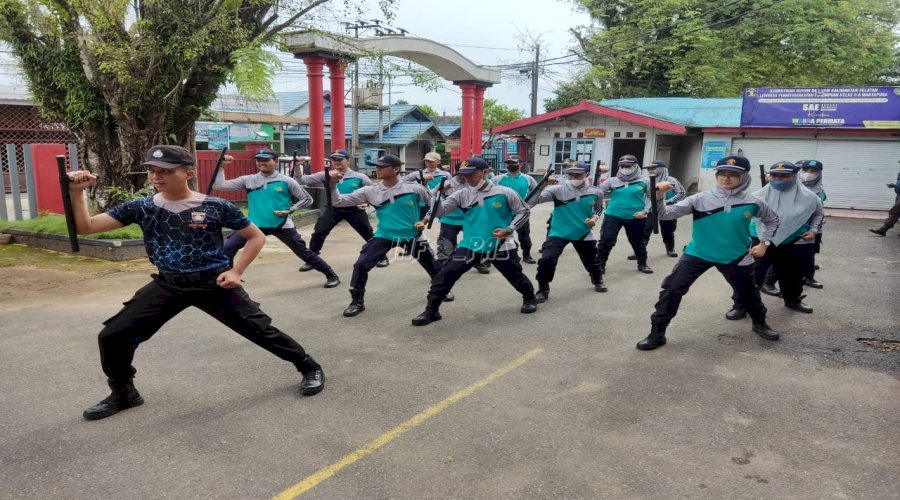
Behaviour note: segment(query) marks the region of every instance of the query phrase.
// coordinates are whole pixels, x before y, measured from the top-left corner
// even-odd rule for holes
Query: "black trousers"
[[[532,247],[532,241],[530,235],[530,220],[527,220],[523,226],[516,230],[516,235],[517,233],[519,243],[522,250],[523,255],[530,255]]]
[[[644,240],[644,231],[646,224],[645,219],[621,219],[617,217],[606,215],[601,226],[601,234],[598,246],[599,257],[602,267],[605,267],[608,257],[616,243],[619,231],[624,226],[627,238],[636,256],[639,264],[646,264],[647,258],[646,246]]]
[[[458,236],[464,227],[460,225],[446,224],[442,222],[440,228],[437,244],[436,257],[440,264],[442,265],[446,262],[457,247]]]
[[[888,213],[888,217],[884,221],[881,228],[886,231],[894,226],[900,219],[900,194],[898,194],[895,199],[895,201]]]
[[[754,265],[755,282],[758,287],[763,285],[766,280],[767,272],[771,267],[778,280],[785,303],[799,303],[802,292],[804,279],[814,270],[814,260],[815,244],[789,244],[779,246],[770,246],[763,257],[758,259]]]
[[[310,248],[314,253],[319,254],[324,245],[324,241],[333,228],[341,221],[346,221],[366,242],[372,238],[374,233],[365,210],[361,210],[355,207],[343,208],[338,208],[328,207],[321,211],[314,228],[310,241]]]
[[[357,260],[353,267],[353,271],[351,279],[351,288],[355,290],[364,290],[368,279],[369,273],[376,265],[380,261],[384,259],[388,251],[398,246],[410,253],[432,278],[436,275],[439,267],[426,240],[422,237],[404,241],[390,240],[378,237],[373,237],[364,244]]]
[[[105,327],[98,336],[102,369],[109,379],[122,381],[132,378],[137,371],[132,365],[135,351],[140,344],[148,340],[169,320],[185,309],[191,306],[197,307],[247,339],[279,357],[294,364],[300,372],[306,372],[319,367],[307,355],[302,346],[285,333],[271,325],[271,320],[248,295],[242,288],[224,289],[215,284],[216,277],[227,268],[188,275],[153,275],[153,281],[138,290],[118,313],[104,322]]]
[[[675,243],[674,235],[677,228],[677,220],[673,219],[674,220],[659,220],[659,231],[667,251],[674,251]],[[646,220],[643,237],[643,245],[645,249],[652,235],[652,225],[649,216]]]
[[[463,274],[484,260],[490,259],[494,266],[504,277],[522,296],[524,300],[533,300],[535,296],[534,287],[530,280],[524,275],[520,259],[516,250],[502,251],[497,251],[489,253],[477,253],[467,249],[459,247],[454,250],[450,257],[433,279],[427,296],[429,300],[443,300]]]
[[[552,282],[559,259],[565,247],[570,243],[574,247],[585,269],[588,273],[592,283],[596,283],[602,276],[601,267],[598,257],[596,241],[574,240],[569,240],[551,237],[546,240],[542,246],[541,257],[538,261],[536,278],[539,287]]]
[[[651,316],[651,321],[654,325],[665,329],[677,313],[683,296],[687,293],[692,284],[704,273],[714,266],[723,276],[729,284],[754,321],[765,321],[766,309],[761,300],[758,289],[754,282],[754,277],[751,266],[740,266],[736,263],[730,264],[719,264],[697,258],[687,254],[682,254],[669,276],[664,279],[658,301],[655,306],[655,311]]]
[[[311,266],[316,270],[328,276],[332,276],[335,274],[332,268],[318,255],[309,249],[302,237],[296,228],[260,228],[265,235],[274,235],[282,242],[296,255],[303,261]],[[234,232],[224,241],[224,249],[226,254],[232,259],[240,249],[244,247],[247,240],[245,239],[236,232]]]

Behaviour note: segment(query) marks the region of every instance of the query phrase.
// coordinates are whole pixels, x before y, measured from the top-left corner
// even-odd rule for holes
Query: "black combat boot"
[[[887,229],[883,227],[879,227],[881,228],[873,229],[869,229],[869,232],[876,234],[883,237],[886,236]]]
[[[109,396],[100,402],[84,411],[83,415],[86,420],[99,420],[113,415],[123,410],[141,405],[145,402],[133,384],[133,379],[128,379],[124,381],[120,381],[109,379],[108,382],[112,392]]]
[[[725,315],[726,320],[738,320],[742,319],[747,315],[747,311],[740,304],[734,303],[731,309]]]
[[[520,312],[524,314],[528,314],[536,312],[538,305],[538,300],[536,297],[528,299],[523,297],[523,304],[520,309]]]
[[[637,268],[639,272],[647,274],[652,274],[653,270],[647,265],[646,261],[639,261],[638,264]]]
[[[351,298],[351,302],[343,312],[344,317],[353,317],[365,310],[364,299],[365,290],[361,289],[350,289]]]
[[[644,339],[637,343],[636,348],[640,350],[652,350],[657,348],[666,344],[665,331],[665,327],[658,324],[652,324],[650,334]]]
[[[672,257],[678,257],[678,254],[675,250],[674,252],[674,248],[667,248],[666,251],[667,256]]]
[[[812,273],[804,278],[803,285],[812,288],[818,289],[822,289],[823,285],[814,278],[815,272],[813,269]]]
[[[442,300],[438,299],[429,299],[427,303],[426,308],[423,312],[414,318],[413,318],[411,322],[413,326],[423,326],[442,319],[439,310]]]
[[[779,334],[770,327],[764,319],[753,321],[752,330],[761,337],[765,339],[774,341],[780,338]]]
[[[324,288],[332,288],[336,287],[341,283],[339,278],[335,273],[329,274],[331,275],[326,274],[326,283],[324,284]]]
[[[594,287],[595,292],[604,293],[608,291],[608,289],[604,282],[601,274],[598,276],[591,279],[592,283]]]
[[[538,290],[535,296],[535,298],[538,303],[542,303],[546,302],[549,298],[550,289],[549,287],[549,283],[544,283],[538,282]]]
[[[760,292],[768,295],[778,297],[782,297],[781,291],[772,284],[768,283],[764,283],[760,288]]]
[[[524,251],[522,261],[528,264],[536,264],[536,262],[534,258],[530,255],[530,251]]]

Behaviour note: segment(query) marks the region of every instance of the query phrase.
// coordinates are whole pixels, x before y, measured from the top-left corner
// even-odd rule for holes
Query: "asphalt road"
[[[897,498],[900,481],[900,351],[880,351],[856,339],[865,337],[899,342],[900,240],[893,232],[883,239],[864,231],[873,221],[829,218],[819,277],[826,289],[808,291],[812,316],[789,311],[769,296],[770,324],[783,333],[781,342],[764,341],[751,333],[749,320],[725,321],[731,289],[714,270],[701,278],[686,297],[662,349],[640,352],[633,345],[646,334],[660,282],[676,260],[665,256],[658,237],[650,243],[652,276],[637,273],[623,234],[611,257],[606,278],[610,293],[595,294],[572,249],[561,259],[550,300],[533,315],[519,314],[520,298],[495,270],[490,275],[466,274],[454,290],[457,300],[442,307],[443,321],[417,329],[408,322],[423,309],[428,279],[417,263],[400,260],[371,274],[366,311],[356,318],[342,318],[351,268],[362,240],[342,224],[326,243],[324,255],[345,281],[338,289],[324,290],[320,275],[296,272],[299,262],[275,240],[245,275],[247,290],[280,327],[295,337],[325,366],[328,388],[316,397],[300,398],[294,369],[193,309],[174,319],[138,351],[136,383],[147,403],[102,421],[84,422],[80,412],[107,395],[95,341],[102,322],[147,279],[147,264],[87,273],[42,268],[0,267],[0,370],[0,497],[53,499],[136,498],[268,498],[306,488],[305,498],[338,499],[440,498]],[[546,208],[534,211],[533,235],[540,242]],[[689,238],[690,221],[682,222],[678,231],[679,247]]]

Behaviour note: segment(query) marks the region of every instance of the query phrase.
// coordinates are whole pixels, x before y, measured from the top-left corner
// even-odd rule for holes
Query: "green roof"
[[[590,101],[594,104],[642,115],[653,118],[695,128],[736,128],[740,126],[742,98],[624,98],[622,99],[607,99],[600,101]]]

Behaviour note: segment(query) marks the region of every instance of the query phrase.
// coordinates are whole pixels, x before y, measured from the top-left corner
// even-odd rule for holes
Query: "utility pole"
[[[538,89],[539,64],[540,56],[540,44],[535,44],[535,56],[532,68],[531,108],[531,117],[535,116],[537,113]]]
[[[359,127],[359,103],[358,99],[359,77],[359,68],[358,59],[354,59],[354,74],[351,95],[352,112],[351,129],[351,143],[352,145],[350,153],[352,157],[351,165],[356,167],[356,157],[358,149],[359,137],[358,131]],[[352,30],[355,38],[359,38],[359,34],[360,30],[380,27],[380,20],[374,20],[370,22],[363,20],[358,20],[353,23],[343,22],[346,30]],[[338,97],[343,99],[343,96]]]

